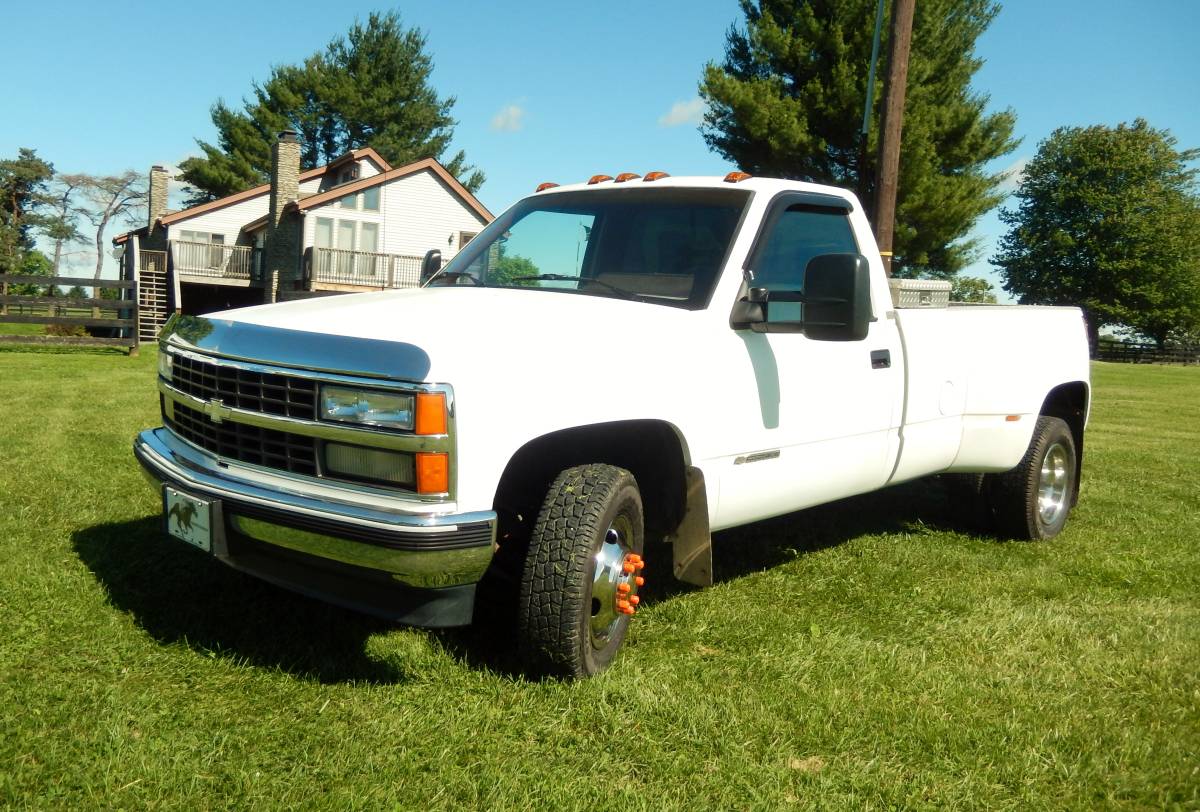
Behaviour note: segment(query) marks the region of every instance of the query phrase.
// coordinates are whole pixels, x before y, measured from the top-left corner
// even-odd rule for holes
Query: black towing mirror
[[[854,341],[864,339],[868,333],[871,314],[869,265],[865,257],[855,254],[825,254],[813,258],[806,266],[803,291],[770,290],[757,287],[749,288],[745,296],[735,304],[730,324],[736,329],[748,329],[760,333],[803,333],[811,339],[827,341]],[[804,305],[802,320],[797,321],[770,321],[770,303],[800,303]]]
[[[440,249],[435,248],[426,252],[422,261],[420,276],[422,285],[427,281],[442,268],[442,255]]]

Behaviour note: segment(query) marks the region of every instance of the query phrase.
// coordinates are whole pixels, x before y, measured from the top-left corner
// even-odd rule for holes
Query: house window
[[[224,235],[196,231],[180,230],[180,241],[207,243],[224,244]]]
[[[354,250],[355,246],[355,225],[354,221],[346,220],[337,220],[336,247],[342,250]]]
[[[378,253],[378,223],[363,222],[360,226],[359,241],[359,250],[363,252],[372,253]]]
[[[374,186],[353,194],[346,195],[338,199],[336,203],[338,207],[355,210],[372,211],[379,211],[380,205],[380,195],[379,186]]]
[[[359,168],[356,163],[352,167],[342,170],[339,177],[339,185],[342,184],[348,183],[359,178]]]
[[[473,232],[459,231],[459,248],[460,250],[468,244],[470,240],[477,236],[477,232]]]
[[[316,247],[321,248],[333,248],[333,220],[329,218],[317,218],[316,221],[314,242]]]

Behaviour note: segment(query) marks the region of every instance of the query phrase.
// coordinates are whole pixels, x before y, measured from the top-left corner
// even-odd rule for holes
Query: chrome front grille
[[[180,354],[173,355],[172,386],[185,393],[206,401],[219,400],[226,406],[268,414],[314,421],[317,415],[317,382],[305,378],[261,372],[228,365],[220,365]]]
[[[164,420],[167,426],[179,436],[221,457],[299,474],[316,475],[318,471],[317,460],[317,442],[315,438],[289,432],[278,431],[229,421],[215,423],[202,413],[179,403],[164,409]]]

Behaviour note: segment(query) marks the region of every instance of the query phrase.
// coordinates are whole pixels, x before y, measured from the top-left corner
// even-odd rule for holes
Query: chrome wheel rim
[[[1043,525],[1053,525],[1066,510],[1070,475],[1068,466],[1069,456],[1064,445],[1056,442],[1048,450],[1043,459],[1038,489],[1038,513]]]
[[[589,626],[589,637],[593,648],[602,649],[610,642],[624,616],[618,609],[618,601],[622,595],[631,595],[636,592],[635,575],[625,572],[626,557],[634,553],[632,546],[634,536],[632,524],[629,518],[623,514],[617,516],[604,534],[600,545],[594,556],[594,571],[592,587]],[[623,593],[621,588],[622,584],[627,585]]]

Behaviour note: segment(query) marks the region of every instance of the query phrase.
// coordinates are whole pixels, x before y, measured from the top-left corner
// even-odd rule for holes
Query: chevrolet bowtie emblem
[[[224,419],[232,415],[233,409],[224,405],[223,401],[219,399],[215,399],[206,403],[203,408],[204,413],[216,424],[222,423]]]

